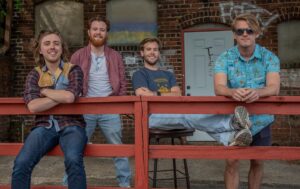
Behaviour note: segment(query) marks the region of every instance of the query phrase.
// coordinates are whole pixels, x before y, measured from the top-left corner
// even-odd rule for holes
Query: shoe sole
[[[250,119],[249,118],[249,114],[246,108],[242,106],[237,106],[235,109],[235,115],[234,115],[239,123],[239,124],[241,127],[241,129],[250,129],[251,125]]]
[[[251,144],[252,140],[252,135],[249,129],[244,129],[242,130],[237,132],[232,143],[229,144],[229,146],[249,146]]]

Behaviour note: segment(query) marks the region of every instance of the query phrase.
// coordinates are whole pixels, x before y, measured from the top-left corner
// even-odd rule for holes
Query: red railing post
[[[135,102],[134,113],[135,133],[135,165],[136,169],[135,174],[135,188],[137,189],[141,189],[146,188],[148,187],[144,184],[148,181],[146,181],[144,169],[145,169],[144,156],[143,150],[144,146],[143,143],[142,126],[143,128],[142,121],[142,106],[141,102]]]

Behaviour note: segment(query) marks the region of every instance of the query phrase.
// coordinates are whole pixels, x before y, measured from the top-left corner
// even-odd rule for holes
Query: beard
[[[144,62],[152,66],[155,66],[159,61],[159,59],[157,59],[154,61],[149,60],[149,59],[144,57]]]
[[[152,66],[156,65],[158,62],[158,61],[153,62],[145,60],[144,60],[146,63]]]
[[[90,36],[89,39],[89,40],[93,46],[98,47],[102,46],[106,43],[107,39],[107,37],[98,39],[94,39],[96,38]]]

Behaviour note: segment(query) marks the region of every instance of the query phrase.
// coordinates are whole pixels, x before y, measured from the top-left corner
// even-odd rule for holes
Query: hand
[[[156,96],[156,92],[154,92],[145,87],[142,87],[138,89],[142,91],[140,92],[142,92],[144,96]]]
[[[42,88],[40,91],[40,96],[41,98],[46,97],[46,92],[47,88]]]
[[[260,96],[259,95],[258,91],[254,89],[246,89],[247,93],[243,100],[244,101],[247,103],[251,103],[258,100]]]
[[[234,100],[239,101],[246,101],[244,100],[247,95],[247,93],[248,93],[246,88],[239,88],[237,89],[233,89],[232,92],[232,96],[231,96]]]

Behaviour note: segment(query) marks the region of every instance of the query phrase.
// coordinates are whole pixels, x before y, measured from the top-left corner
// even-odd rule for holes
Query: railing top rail
[[[97,114],[108,114],[112,113],[123,114],[134,114],[134,103],[141,101],[140,97],[134,96],[115,96],[113,97],[103,97],[81,98],[77,99],[75,103],[67,104],[61,104],[47,111],[39,113],[37,114]],[[0,98],[0,115],[29,115],[34,113],[29,112],[24,103],[23,98]]]
[[[81,97],[76,100],[75,103],[80,103],[78,104],[85,103],[101,103],[120,102],[135,102],[140,101],[140,97],[136,96],[111,96],[109,97]],[[17,104],[21,103],[24,104],[24,101],[22,97],[1,97],[0,100],[0,104]]]
[[[237,101],[235,101],[232,99],[228,97],[220,96],[158,96],[144,96],[140,98],[143,100],[141,101],[148,102],[176,102],[174,101],[179,102],[227,102],[231,103],[233,102],[237,103]],[[267,97],[259,99],[258,102],[271,102],[275,103],[290,102],[300,102],[300,96],[270,96],[272,97]]]
[[[175,97],[158,97],[142,97],[142,102],[148,104],[148,114],[152,113],[156,113],[169,114],[167,113],[176,114],[232,114],[234,109],[238,105],[242,105],[246,107],[251,114],[268,114],[291,115],[300,115],[300,96],[275,96],[263,98],[257,101],[252,103],[248,103],[235,101],[227,97],[219,96],[197,96],[189,97],[185,96]]]
[[[229,98],[221,96],[197,96],[163,97],[149,97],[127,96],[116,96],[112,97],[79,98],[75,103],[69,104],[62,104],[48,111],[43,112],[38,114],[107,114],[111,113],[126,114],[134,114],[134,103],[142,101],[148,104],[149,108],[149,113],[186,113],[219,114],[231,114],[235,106],[240,105],[246,106],[250,113],[263,114],[265,113],[270,114],[293,115],[300,115],[300,96],[274,96],[260,99],[259,101],[249,104],[235,101]],[[25,106],[22,98],[0,98],[0,115],[29,115],[31,114]]]

